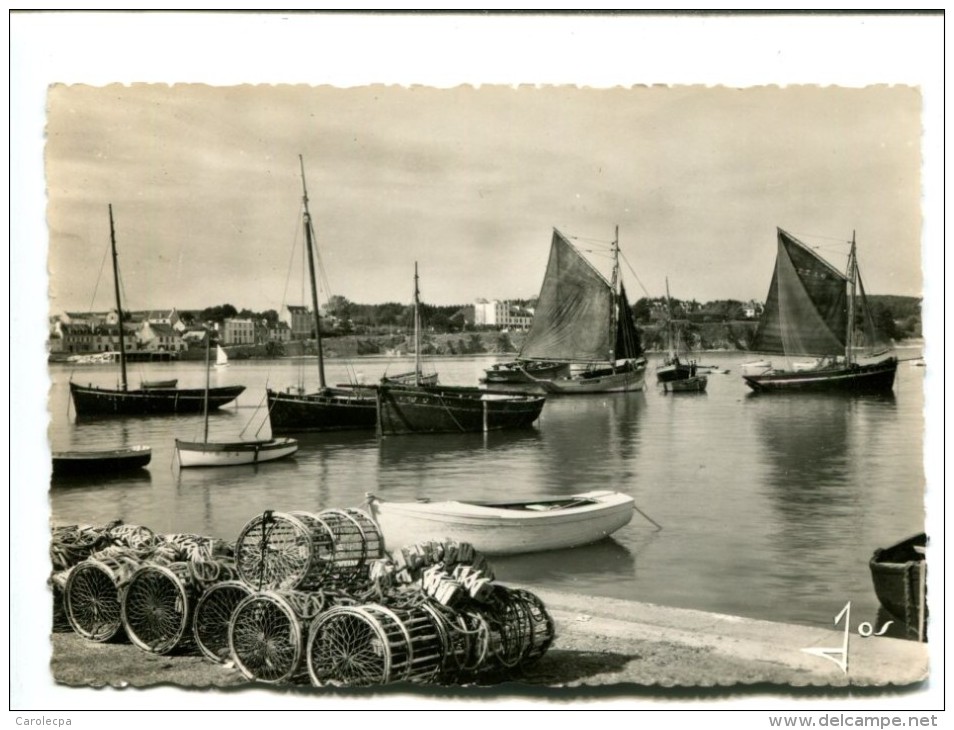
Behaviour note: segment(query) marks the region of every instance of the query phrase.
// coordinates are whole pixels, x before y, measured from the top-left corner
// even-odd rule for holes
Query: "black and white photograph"
[[[11,256],[11,677],[11,707],[21,719],[139,710],[579,709],[670,711],[729,710],[760,728],[800,714],[836,725],[871,711],[929,724],[943,685],[943,361],[942,86],[943,14],[863,14],[111,13],[11,13],[11,174]]]

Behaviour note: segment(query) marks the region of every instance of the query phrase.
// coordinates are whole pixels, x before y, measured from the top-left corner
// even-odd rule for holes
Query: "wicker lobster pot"
[[[310,513],[300,512],[289,513],[267,512],[250,521],[243,529],[235,545],[236,563],[240,578],[257,590],[275,589],[309,591],[319,590],[333,568],[334,536],[328,525]]]
[[[393,610],[374,603],[361,606],[343,606],[330,609],[312,622],[307,643],[307,664],[312,685],[367,686],[405,681],[425,682],[437,677],[441,671],[447,649],[446,636],[439,628],[433,614],[420,607]]]
[[[131,576],[122,596],[122,622],[131,641],[142,650],[157,654],[166,654],[174,650],[192,648],[192,613],[201,590],[196,580],[190,563],[180,562],[163,566],[152,564],[141,567]]]
[[[491,631],[487,619],[479,612],[471,610],[460,611],[448,608],[436,602],[426,602],[421,606],[433,615],[436,623],[446,637],[445,642],[446,648],[443,666],[438,680],[449,683],[456,683],[464,679],[474,677],[486,663],[489,655]]]
[[[193,636],[196,644],[203,655],[216,662],[223,663],[230,658],[229,637],[229,628],[232,615],[238,604],[252,593],[252,589],[244,582],[236,580],[226,580],[211,585],[204,590],[197,603],[193,618]]]
[[[267,683],[296,682],[307,682],[304,663],[305,633],[303,627],[323,611],[326,604],[324,594],[317,592],[279,591],[252,593],[238,603],[232,613],[228,629],[229,651],[241,672],[248,678]]]
[[[52,631],[55,633],[72,631],[72,627],[69,622],[65,607],[65,586],[69,576],[71,569],[65,569],[52,574],[49,579],[48,582],[52,592],[53,601],[52,624]]]
[[[554,624],[543,604],[533,593],[520,589],[511,589],[498,585],[493,601],[483,613],[489,627],[489,653],[493,661],[487,662],[481,670],[489,671],[513,669],[526,666],[540,658],[551,645],[555,635]]]
[[[328,582],[337,586],[345,586],[367,580],[370,562],[384,556],[383,539],[374,521],[364,512],[354,509],[329,509],[319,512],[316,517],[328,526],[333,536],[334,548],[332,563],[327,578]]]
[[[85,560],[71,570],[64,586],[64,607],[69,624],[76,633],[89,640],[100,642],[108,641],[118,634],[123,625],[121,604],[124,587],[130,578],[142,564],[132,556],[97,553],[97,557]]]

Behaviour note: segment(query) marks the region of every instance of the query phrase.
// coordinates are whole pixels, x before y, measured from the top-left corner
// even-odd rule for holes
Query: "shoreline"
[[[541,659],[523,670],[522,675],[500,684],[482,686],[400,685],[362,689],[271,686],[280,693],[295,692],[319,698],[351,692],[366,696],[368,691],[412,689],[423,696],[451,693],[463,696],[533,692],[541,697],[555,699],[601,689],[629,695],[647,692],[663,696],[675,689],[724,688],[749,689],[768,685],[778,688],[873,689],[891,687],[893,692],[923,690],[928,676],[928,645],[894,638],[849,636],[847,673],[834,660],[804,650],[843,646],[844,632],[616,599],[600,599],[564,592],[533,589],[554,620],[556,639]],[[51,678],[66,687],[160,687],[232,689],[270,689],[270,685],[246,679],[236,667],[216,664],[198,654],[153,655],[127,643],[95,643],[72,633],[52,633]]]

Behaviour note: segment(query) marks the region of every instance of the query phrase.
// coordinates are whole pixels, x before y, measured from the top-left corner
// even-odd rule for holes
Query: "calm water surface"
[[[610,540],[572,550],[493,559],[499,580],[765,619],[828,626],[849,599],[856,621],[875,620],[878,608],[866,564],[873,550],[923,529],[923,369],[901,362],[892,396],[754,396],[739,375],[744,353],[704,354],[701,361],[731,369],[729,374],[710,375],[707,394],[665,394],[654,386],[652,358],[645,393],[550,397],[535,428],[525,432],[385,438],[363,433],[300,435],[301,450],[291,459],[257,466],[178,471],[173,462],[173,439],[201,437],[202,416],[119,418],[76,423],[69,401],[68,380],[113,386],[117,375],[112,367],[52,365],[50,441],[54,450],[144,444],[153,446],[152,464],[138,476],[53,486],[50,505],[54,524],[101,524],[114,519],[148,526],[160,533],[196,533],[234,540],[248,521],[266,509],[285,511],[360,506],[367,492],[392,500],[428,498],[515,499],[607,488],[627,492],[660,529],[639,514]],[[248,387],[237,403],[211,416],[211,437],[269,435],[263,389],[317,381],[314,360],[235,361],[213,376],[213,385],[242,384]],[[130,365],[131,385],[141,378],[178,377],[180,387],[202,387],[205,377],[202,362]],[[329,383],[345,382],[355,375],[371,382],[385,372],[406,371],[411,363],[371,358],[349,366],[339,360],[325,363]],[[474,384],[495,357],[432,360],[444,383]]]

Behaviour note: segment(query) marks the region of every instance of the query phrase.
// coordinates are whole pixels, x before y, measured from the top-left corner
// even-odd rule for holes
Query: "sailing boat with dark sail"
[[[326,384],[315,268],[314,231],[308,207],[308,197],[303,164],[303,160],[300,155],[303,194],[303,222],[311,289],[311,295],[317,351],[318,390],[312,393],[306,393],[300,388],[290,387],[283,391],[267,389],[267,399],[270,421],[273,434],[303,431],[326,431],[374,429],[376,420],[376,399],[370,391],[356,387],[330,387]]]
[[[584,365],[582,371],[574,375],[548,379],[530,378],[550,393],[563,394],[638,391],[644,388],[646,363],[640,338],[619,272],[618,228],[612,247],[613,257],[612,279],[608,280],[578,251],[560,231],[554,229],[550,257],[532,326],[521,353],[529,359]]]
[[[807,362],[795,363],[791,369],[774,368],[769,361],[761,361],[758,367],[743,364],[743,379],[755,392],[802,392],[809,391],[886,392],[892,389],[897,367],[897,357],[891,356],[878,360],[889,349],[880,343],[868,306],[858,267],[855,241],[852,237],[846,275],[841,272],[792,235],[779,228],[777,260],[763,314],[751,348],[754,352],[814,358]],[[865,351],[865,363],[859,360],[859,350]]]
[[[218,408],[234,400],[245,390],[244,386],[226,386],[209,389],[178,389],[174,380],[163,383],[143,384],[140,389],[128,389],[125,341],[123,326],[123,311],[121,303],[115,232],[111,204],[109,210],[110,232],[116,309],[118,318],[120,375],[121,381],[118,388],[103,388],[90,385],[83,386],[70,381],[70,390],[77,417],[117,415],[144,415],[201,412],[205,407]]]
[[[545,396],[516,393],[501,393],[474,387],[432,384],[422,371],[420,352],[420,335],[415,337],[415,372],[402,377],[402,381],[385,378],[375,387],[378,435],[451,432],[474,432],[529,428],[539,416],[545,402]],[[415,262],[415,331],[419,334],[419,293],[417,267]]]

